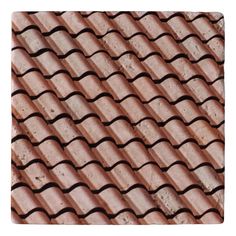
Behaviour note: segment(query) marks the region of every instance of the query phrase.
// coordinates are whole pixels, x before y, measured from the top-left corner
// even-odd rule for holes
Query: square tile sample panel
[[[34,223],[47,224],[197,224],[222,223],[224,216],[224,21],[221,13],[164,12],[15,12],[12,16],[12,201],[12,220],[16,223],[29,224]]]

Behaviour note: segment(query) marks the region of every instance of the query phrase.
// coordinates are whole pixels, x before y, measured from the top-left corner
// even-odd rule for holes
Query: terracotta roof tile
[[[222,223],[224,215],[224,110],[224,19],[221,13],[161,12],[15,12],[12,17],[12,155],[12,220],[17,223],[74,224],[171,224]]]

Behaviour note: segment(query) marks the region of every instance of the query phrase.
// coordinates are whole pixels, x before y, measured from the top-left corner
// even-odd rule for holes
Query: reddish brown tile
[[[30,14],[23,12],[15,12],[12,17],[12,172],[12,222],[23,224],[178,224],[222,223],[224,215],[224,76],[223,70],[224,56],[224,19],[220,13],[169,12],[39,12]]]

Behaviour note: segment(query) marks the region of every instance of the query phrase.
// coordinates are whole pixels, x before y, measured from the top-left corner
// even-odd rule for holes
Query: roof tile
[[[224,52],[224,19],[221,13],[167,12],[38,12],[34,13],[16,12],[12,17],[12,185],[12,220],[17,223],[58,224],[176,224],[219,223],[223,222],[224,209],[224,80],[223,76]]]

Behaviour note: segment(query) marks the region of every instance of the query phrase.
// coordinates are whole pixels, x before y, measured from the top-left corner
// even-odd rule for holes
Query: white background
[[[234,7],[234,0],[151,0],[72,0],[4,0],[1,1],[0,26],[0,127],[0,234],[3,235],[46,235],[53,234],[58,236],[68,234],[73,235],[77,234],[116,235],[128,234],[145,235],[157,234],[162,235],[197,235],[201,234],[222,235],[236,232],[235,228],[236,220],[236,156],[235,152],[236,142],[236,105],[235,107],[236,98],[236,7]],[[218,225],[166,225],[162,226],[158,225],[144,226],[86,226],[30,225],[16,225],[11,223],[10,216],[10,141],[11,137],[10,132],[11,127],[10,92],[10,76],[11,24],[11,12],[21,10],[43,10],[47,11],[52,10],[124,10],[181,11],[218,11],[223,13],[225,17],[226,27],[226,52],[225,75],[226,107],[226,150],[225,154],[226,162],[226,183],[225,206],[225,223]]]

